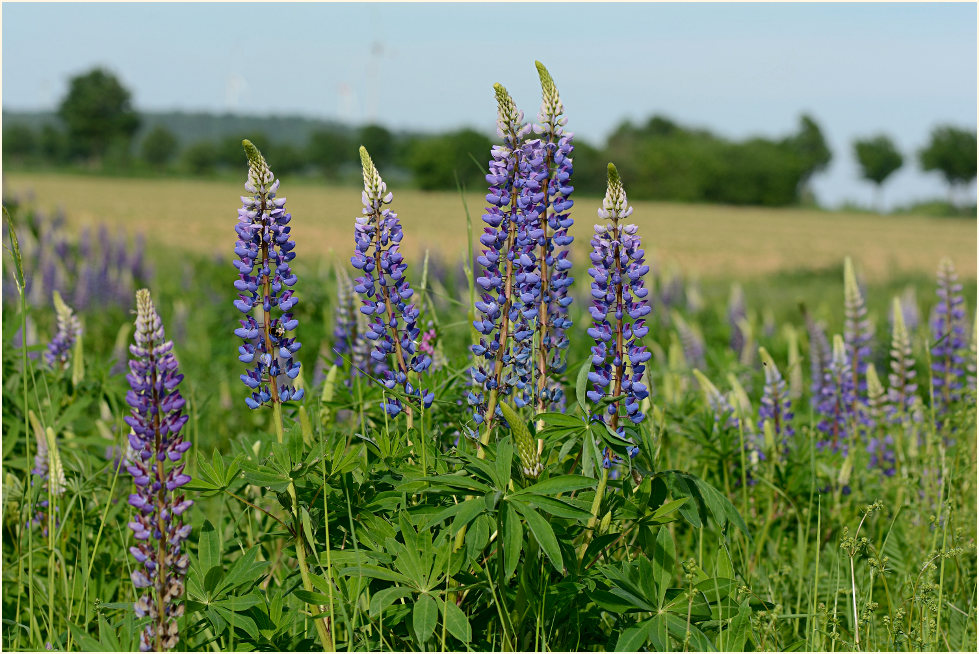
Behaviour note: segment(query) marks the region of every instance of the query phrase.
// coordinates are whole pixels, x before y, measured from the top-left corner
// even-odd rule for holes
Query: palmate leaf
[[[688,497],[691,501],[679,506],[679,512],[693,527],[700,528],[710,518],[723,532],[729,524],[736,525],[750,542],[751,537],[746,524],[730,500],[708,483],[691,474],[676,469],[655,473],[655,477],[663,479],[674,497]]]

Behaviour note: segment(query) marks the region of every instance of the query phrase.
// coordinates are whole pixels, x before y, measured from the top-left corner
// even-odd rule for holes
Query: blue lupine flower
[[[586,397],[595,405],[607,398],[624,396],[625,413],[633,423],[640,423],[644,417],[639,403],[650,394],[642,380],[646,363],[652,356],[641,341],[648,332],[645,317],[651,312],[647,302],[648,290],[643,285],[643,280],[650,267],[644,263],[645,252],[641,247],[637,225],[621,225],[620,221],[632,214],[632,210],[615,166],[611,162],[608,166],[608,188],[599,217],[610,222],[595,226],[595,235],[591,241],[593,250],[590,256],[593,267],[587,270],[593,279],[591,287],[592,303],[590,310],[593,326],[586,331],[597,343],[592,349],[592,369],[588,376],[593,385]],[[600,417],[614,430],[618,429],[622,400],[618,399],[608,404],[605,416]]]
[[[244,187],[253,195],[242,197],[243,206],[238,212],[236,255],[235,265],[239,272],[239,278],[234,285],[239,294],[233,305],[245,315],[234,333],[245,341],[239,348],[239,360],[252,366],[241,377],[242,382],[253,392],[244,400],[249,408],[255,409],[263,405],[301,399],[304,393],[303,388],[295,389],[292,382],[299,374],[300,364],[294,357],[301,345],[296,339],[287,335],[299,326],[291,311],[298,301],[292,289],[298,279],[289,266],[295,255],[290,226],[291,215],[285,211],[285,198],[276,198],[279,183],[256,147],[246,139],[243,144],[249,163],[248,180]]]
[[[772,434],[784,450],[789,440],[796,433],[791,423],[793,417],[792,404],[787,385],[773,359],[764,347],[760,347],[759,352],[764,367],[765,385],[759,408],[759,415],[758,428],[764,432],[764,425],[766,421],[771,424]]]
[[[961,398],[965,374],[966,328],[964,302],[961,292],[963,287],[958,283],[955,269],[951,261],[945,257],[940,263],[938,271],[937,303],[932,321],[932,382],[934,389],[934,409],[936,417],[942,417],[948,410],[950,405]]]
[[[183,593],[183,579],[188,569],[189,559],[182,545],[191,532],[191,524],[183,524],[181,516],[193,503],[178,490],[191,480],[180,460],[192,443],[181,438],[180,431],[189,418],[182,412],[185,402],[177,388],[184,375],[179,374],[172,342],[165,340],[163,325],[147,290],[137,290],[137,309],[135,344],[130,346],[131,355],[127,401],[133,412],[125,418],[132,430],[129,437],[131,454],[127,469],[134,479],[137,491],[129,496],[129,502],[137,511],[129,525],[138,543],[129,550],[140,565],[131,573],[132,581],[138,589],[149,589],[134,604],[136,617],[150,616],[150,620],[140,637],[140,650],[172,650],[179,640],[176,619],[184,613],[184,605],[175,602]]]
[[[838,335],[834,335],[832,356],[824,374],[817,411],[821,419],[816,427],[824,435],[823,439],[817,442],[817,449],[824,449],[828,447],[834,452],[842,450],[845,454],[848,448],[848,443],[858,418],[856,408],[856,394],[853,377],[843,339]]]
[[[863,296],[858,286],[851,259],[847,257],[844,263],[844,289],[845,311],[843,338],[855,386],[860,397],[866,397],[866,368],[871,356],[874,332],[873,327],[867,317],[867,310]]]
[[[559,379],[566,369],[566,353],[569,343],[566,333],[572,324],[568,309],[572,299],[568,292],[573,280],[570,274],[571,264],[568,247],[574,241],[568,232],[573,222],[569,212],[574,203],[570,196],[574,189],[571,184],[573,145],[573,133],[564,131],[567,120],[557,89],[547,69],[538,60],[536,64],[542,85],[543,98],[538,120],[533,129],[539,136],[544,152],[544,165],[547,175],[542,184],[545,194],[543,210],[536,219],[540,226],[534,235],[538,252],[537,258],[542,280],[536,329],[538,343],[536,399],[537,410],[554,409],[563,404],[563,391]]]
[[[389,389],[400,387],[406,395],[417,398],[426,407],[430,407],[435,394],[417,387],[409,375],[422,373],[431,365],[431,358],[418,349],[420,310],[410,302],[413,292],[406,276],[407,265],[399,249],[403,234],[397,215],[385,206],[394,200],[363,145],[360,149],[364,181],[362,216],[356,219],[355,230],[356,253],[351,259],[351,264],[363,274],[355,280],[354,290],[363,297],[360,312],[367,316],[368,322],[364,336],[374,343],[369,357],[390,367],[383,372],[382,384]],[[412,415],[411,406],[404,406],[399,398],[387,395],[381,406],[393,417],[404,410],[410,422]]]
[[[67,367],[69,354],[82,331],[81,323],[70,307],[65,303],[58,292],[53,291],[53,301],[56,312],[57,330],[45,353],[45,358],[49,365],[62,369]]]
[[[814,408],[818,407],[822,396],[822,387],[825,377],[825,372],[831,360],[832,352],[828,341],[824,324],[813,320],[807,311],[803,311],[806,324],[809,342],[809,352],[811,368],[811,402]]]
[[[470,347],[475,359],[471,370],[472,384],[467,398],[474,411],[474,420],[478,425],[502,415],[498,403],[509,396],[519,380],[513,370],[516,355],[529,355],[529,347],[520,344],[531,339],[532,333],[523,317],[515,283],[517,267],[522,265],[521,256],[528,253],[518,248],[517,240],[522,212],[518,206],[521,189],[516,184],[520,174],[521,140],[531,129],[523,121],[523,116],[503,86],[495,83],[494,88],[498,104],[497,130],[503,144],[494,146],[486,180],[490,185],[486,198],[489,205],[482,217],[486,225],[479,240],[484,249],[477,258],[482,273],[475,279],[480,295],[475,304],[476,316],[473,326],[480,335],[479,342]],[[528,397],[513,397],[515,406],[524,406]],[[495,397],[495,409],[490,414],[491,397]]]
[[[679,337],[679,341],[682,347],[685,360],[689,366],[697,368],[702,368],[706,367],[706,361],[705,356],[706,348],[704,339],[699,329],[689,324],[681,315],[678,311],[672,310],[671,316]]]

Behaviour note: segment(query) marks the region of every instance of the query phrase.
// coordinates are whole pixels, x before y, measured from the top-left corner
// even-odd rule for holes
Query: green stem
[[[601,470],[601,474],[596,492],[591,509],[591,516],[588,521],[584,539],[579,549],[579,560],[583,560],[586,552],[589,541],[593,533],[595,526],[598,522],[598,516],[607,486],[608,476],[608,470],[603,466]]]

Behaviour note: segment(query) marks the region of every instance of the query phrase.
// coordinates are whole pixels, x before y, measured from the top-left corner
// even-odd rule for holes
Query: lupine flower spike
[[[915,379],[916,374],[910,335],[907,329],[900,299],[895,296],[892,310],[893,320],[891,350],[890,373],[888,378],[889,386],[887,396],[888,412],[892,420],[905,423],[912,415],[916,400],[917,385]]]
[[[832,356],[824,373],[817,410],[821,419],[816,428],[824,435],[824,439],[817,442],[817,448],[824,449],[828,447],[834,452],[840,451],[847,452],[849,440],[857,417],[855,409],[856,405],[855,386],[844,342],[841,335],[834,335]]]
[[[764,347],[759,347],[759,354],[764,367],[765,385],[759,408],[759,429],[767,435],[770,429],[775,446],[785,450],[791,437],[794,436],[792,404],[787,384],[776,365],[774,360]]]
[[[857,282],[851,259],[847,257],[844,263],[844,297],[845,303],[844,342],[858,396],[864,397],[866,392],[866,368],[870,359],[874,332],[873,327],[867,317],[867,311],[864,299]]]
[[[516,185],[520,175],[521,139],[531,130],[503,85],[494,84],[498,107],[497,131],[503,143],[493,147],[487,180],[490,185],[486,199],[489,205],[482,217],[486,225],[479,240],[484,249],[476,261],[483,270],[476,280],[480,295],[475,305],[476,319],[473,323],[480,340],[473,345],[474,363],[471,371],[473,383],[467,400],[473,408],[475,422],[490,427],[497,416],[501,416],[498,402],[511,395],[511,390],[515,385],[520,392],[513,399],[517,409],[525,405],[526,373],[530,364],[530,340],[533,330],[528,328],[522,313],[515,282],[518,267],[533,268],[533,252],[519,251],[517,246],[521,213],[519,203],[521,189]]]
[[[373,360],[388,364],[391,368],[383,372],[382,384],[389,389],[400,387],[407,396],[417,398],[427,409],[434,399],[434,393],[417,388],[418,380],[411,377],[425,371],[431,365],[431,358],[418,349],[420,310],[410,302],[413,292],[406,277],[407,264],[399,250],[403,234],[397,215],[385,206],[393,201],[393,193],[389,192],[365,148],[360,147],[364,183],[362,216],[355,219],[355,254],[351,259],[352,265],[363,273],[355,282],[354,290],[362,296],[361,311],[369,320],[364,336],[374,343],[370,355]],[[387,396],[382,405],[389,415],[396,416],[404,409],[410,427],[412,422],[412,409],[395,396]]]
[[[249,164],[248,179],[244,188],[253,195],[242,197],[243,206],[238,212],[236,254],[238,258],[234,263],[239,272],[239,279],[233,284],[239,293],[234,305],[245,315],[235,333],[245,341],[239,348],[239,360],[252,366],[240,379],[253,392],[244,400],[249,408],[301,399],[304,393],[302,388],[295,389],[292,381],[299,375],[300,363],[293,357],[302,345],[294,338],[287,335],[299,326],[291,311],[298,301],[292,289],[298,279],[289,266],[295,255],[290,226],[291,215],[285,211],[285,198],[276,198],[279,183],[256,147],[245,139],[243,145]]]
[[[588,376],[593,385],[586,397],[595,405],[608,398],[624,397],[625,413],[633,423],[639,423],[645,418],[639,403],[650,394],[642,380],[646,363],[652,355],[641,342],[648,332],[645,317],[651,312],[647,302],[648,291],[642,282],[650,267],[644,263],[645,252],[641,247],[637,225],[622,225],[621,221],[633,213],[615,165],[608,166],[608,190],[598,217],[608,222],[595,225],[595,235],[592,239],[591,267],[588,271],[593,280],[591,287],[592,303],[590,310],[593,325],[586,331],[596,341],[592,351],[592,369]],[[614,430],[618,430],[621,399],[609,403],[604,416],[595,416],[605,421]]]
[[[829,365],[832,353],[824,326],[821,322],[814,321],[803,304],[802,310],[806,324],[809,343],[809,352],[811,372],[811,404],[817,408],[822,396],[822,387],[825,376],[825,371]]]
[[[573,299],[567,294],[573,279],[570,275],[571,265],[568,248],[574,239],[567,233],[573,222],[569,212],[574,203],[570,196],[574,189],[571,184],[573,144],[573,133],[564,131],[567,120],[558,92],[547,69],[538,60],[537,65],[543,93],[542,105],[534,131],[541,136],[546,176],[542,179],[543,209],[537,219],[538,225],[531,229],[531,235],[536,244],[541,281],[537,321],[535,327],[537,349],[537,377],[535,391],[537,411],[542,412],[559,404],[564,396],[558,380],[566,368],[565,354],[569,343],[566,333],[573,323],[567,310]]]
[[[57,330],[55,335],[49,344],[45,357],[46,361],[53,367],[63,370],[67,368],[69,354],[82,330],[81,323],[70,307],[64,302],[58,291],[53,291],[53,298],[56,314]]]
[[[960,399],[965,378],[965,333],[966,329],[964,303],[961,293],[962,289],[951,261],[946,258],[940,262],[938,273],[937,303],[932,321],[932,384],[934,388],[934,408],[936,417],[940,418],[947,412],[951,404]]]
[[[869,437],[866,448],[871,457],[867,468],[878,468],[887,476],[894,476],[896,469],[896,458],[893,448],[894,441],[892,435],[887,432],[884,405],[886,401],[885,392],[877,374],[874,366],[871,362],[867,367],[867,404],[861,421],[865,428]]]
[[[706,402],[714,417],[714,424],[723,429],[731,428],[736,429],[740,423],[733,405],[727,397],[698,369],[694,369],[693,373],[704,396]]]
[[[135,344],[130,346],[131,356],[127,403],[133,408],[126,421],[132,429],[129,438],[131,453],[128,469],[136,486],[136,492],[130,495],[129,502],[137,511],[129,525],[138,544],[129,549],[139,565],[131,574],[135,587],[146,591],[135,603],[136,616],[151,618],[140,637],[140,650],[172,650],[178,642],[177,620],[183,613],[185,605],[176,603],[184,591],[183,580],[188,568],[189,558],[182,545],[192,529],[181,517],[192,504],[178,489],[191,480],[180,460],[192,443],[181,440],[180,431],[189,417],[182,412],[185,403],[177,388],[183,376],[179,373],[172,342],[165,340],[163,325],[147,290],[142,289],[136,292],[137,310]]]

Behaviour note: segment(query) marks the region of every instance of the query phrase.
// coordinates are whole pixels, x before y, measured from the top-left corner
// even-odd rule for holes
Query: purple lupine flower
[[[364,336],[374,343],[370,355],[373,360],[387,363],[392,367],[383,373],[382,383],[388,390],[398,386],[410,397],[418,398],[427,409],[434,399],[434,393],[416,387],[417,380],[409,379],[411,375],[423,373],[431,364],[430,357],[418,351],[420,309],[408,302],[414,293],[406,277],[407,264],[399,250],[403,232],[396,214],[384,206],[391,203],[394,194],[389,192],[365,148],[360,147],[364,181],[362,216],[356,219],[355,232],[356,253],[351,259],[352,265],[364,273],[355,280],[355,290],[363,297],[360,310],[369,320]],[[382,407],[393,417],[404,410],[410,425],[413,407],[404,405],[398,397],[385,397]]]
[[[682,346],[684,357],[688,365],[695,368],[706,368],[706,363],[705,355],[706,349],[704,339],[699,329],[691,325],[682,317],[678,311],[672,310],[671,316],[679,337],[679,341]]]
[[[893,448],[894,444],[892,435],[887,432],[885,412],[886,395],[873,364],[869,363],[867,367],[867,401],[862,411],[860,421],[867,436],[867,444],[866,449],[870,456],[868,469],[879,468],[885,476],[893,476],[896,471],[896,456]]]
[[[520,142],[531,128],[523,122],[523,116],[502,84],[494,84],[498,106],[497,131],[503,142],[494,146],[486,180],[490,185],[486,198],[489,205],[482,217],[486,225],[479,240],[484,248],[476,260],[482,269],[475,281],[480,294],[475,304],[476,316],[473,326],[480,335],[479,342],[470,347],[475,361],[471,370],[472,384],[467,398],[474,411],[474,420],[477,424],[490,423],[502,414],[498,403],[510,395],[514,381],[512,371],[514,356],[511,344],[521,316],[515,286],[515,269],[523,253],[517,250],[517,238],[521,213],[518,207],[519,191],[516,185],[521,153]]]
[[[820,419],[817,428],[825,437],[816,444],[818,449],[824,449],[828,447],[834,452],[842,451],[846,453],[849,441],[858,418],[856,408],[856,393],[850,363],[842,337],[834,334],[832,356],[825,371],[817,409]]]
[[[888,378],[889,384],[887,395],[887,411],[892,421],[906,423],[913,416],[917,390],[915,365],[910,335],[906,327],[901,301],[896,296],[893,301],[892,313],[893,319],[890,367],[891,371]]]
[[[598,216],[607,223],[595,225],[595,235],[591,241],[593,250],[590,256],[593,267],[587,270],[593,279],[591,287],[592,305],[589,309],[592,317],[592,327],[587,330],[596,343],[592,349],[592,368],[588,376],[593,388],[585,394],[592,403],[597,404],[608,397],[625,396],[625,412],[633,423],[640,423],[644,417],[639,403],[650,394],[642,380],[646,362],[652,355],[641,342],[648,331],[645,316],[651,312],[647,303],[648,289],[644,288],[643,279],[648,272],[636,225],[621,225],[620,221],[631,215],[633,208],[629,206],[626,194],[615,166],[611,162],[608,166],[608,190]],[[618,429],[621,400],[610,402],[602,419],[614,430]]]
[[[873,326],[867,318],[867,310],[863,296],[857,282],[851,259],[847,257],[844,262],[844,290],[845,308],[844,331],[843,337],[850,366],[858,396],[862,398],[866,396],[866,369],[872,353],[872,346],[874,333]]]
[[[759,408],[759,415],[758,428],[764,432],[766,421],[771,425],[772,435],[779,443],[784,451],[790,438],[794,436],[795,432],[791,422],[793,418],[792,403],[788,390],[788,386],[771,356],[764,347],[760,347],[759,352],[764,367],[765,385]]]
[[[291,312],[298,300],[292,288],[298,281],[289,264],[295,257],[295,243],[291,239],[290,214],[285,211],[285,198],[276,198],[279,183],[256,147],[247,139],[242,142],[250,165],[245,189],[253,195],[242,197],[243,206],[239,209],[234,264],[240,274],[234,285],[239,294],[233,305],[245,315],[234,333],[244,341],[239,350],[239,360],[253,366],[240,376],[242,381],[252,392],[244,401],[249,408],[255,409],[263,405],[302,399],[304,392],[302,388],[295,389],[292,382],[299,374],[301,364],[294,357],[301,345],[296,338],[286,335],[297,328],[298,322]]]
[[[977,364],[977,327],[979,327],[979,312],[977,312],[977,316],[974,320],[966,365],[966,372],[967,388],[972,392],[974,401],[977,388],[976,384]]]
[[[345,358],[351,358],[359,335],[357,327],[357,312],[354,305],[354,291],[353,284],[346,272],[343,268],[337,268],[337,303],[335,311],[335,324],[333,332],[333,341],[334,363],[339,367],[343,367]],[[351,368],[352,373],[356,374],[358,367],[354,363]]]
[[[809,345],[809,351],[811,370],[811,385],[810,394],[813,407],[818,407],[822,396],[822,387],[825,377],[825,372],[830,363],[832,353],[826,333],[825,325],[821,322],[815,322],[803,306],[804,319],[806,323]]]
[[[54,290],[53,298],[56,314],[57,330],[45,353],[45,359],[50,366],[63,370],[67,367],[69,355],[77,339],[81,334],[82,329],[80,321],[69,306],[65,303],[58,292]]]
[[[185,403],[177,387],[184,376],[179,373],[172,342],[165,339],[163,326],[147,289],[141,289],[136,293],[137,309],[134,343],[131,347],[128,401],[133,413],[125,418],[132,430],[129,436],[130,454],[127,469],[134,479],[136,492],[129,496],[129,504],[137,510],[129,525],[137,542],[129,551],[140,565],[131,574],[135,588],[148,590],[133,605],[138,618],[149,616],[150,620],[140,636],[140,649],[160,651],[173,649],[178,641],[177,619],[184,613],[184,605],[175,601],[184,593],[183,580],[188,568],[189,560],[182,544],[190,534],[191,526],[183,523],[182,515],[194,502],[185,498],[179,489],[190,481],[181,459],[192,443],[181,438],[180,431],[189,418],[182,411]]]
[[[966,328],[964,302],[961,292],[962,288],[951,260],[944,258],[940,263],[937,276],[938,280],[937,292],[938,300],[931,323],[933,345],[931,349],[932,361],[932,384],[934,388],[934,411],[937,419],[942,417],[953,403],[961,398],[965,372]]]
[[[566,369],[566,353],[569,343],[566,333],[572,324],[568,309],[573,299],[568,292],[573,280],[570,274],[571,264],[568,247],[574,241],[568,232],[573,222],[569,212],[573,205],[571,178],[573,171],[573,133],[564,131],[567,120],[557,89],[547,69],[538,60],[536,64],[542,87],[543,97],[537,123],[532,129],[541,136],[546,176],[542,181],[544,195],[544,206],[537,219],[540,228],[533,235],[537,246],[541,283],[536,329],[538,346],[537,367],[536,404],[538,412],[554,408],[563,403],[563,390],[560,383],[560,377]]]

